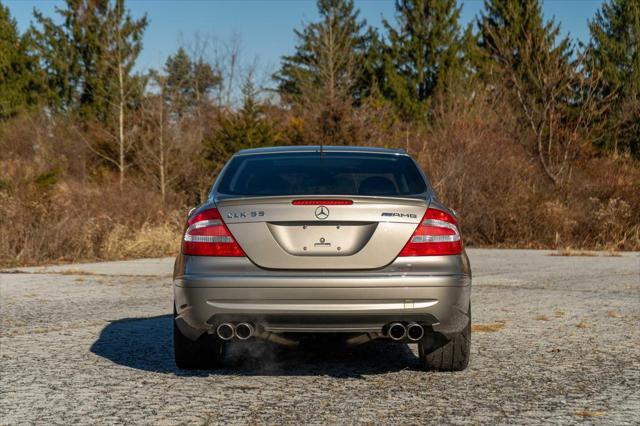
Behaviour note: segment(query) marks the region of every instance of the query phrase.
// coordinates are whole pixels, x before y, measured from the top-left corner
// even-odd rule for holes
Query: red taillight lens
[[[190,219],[187,224],[188,226],[183,239],[183,253],[189,255],[212,256],[239,257],[245,256],[245,254],[233,237],[224,223],[218,210],[214,208],[202,211]]]
[[[353,200],[331,199],[302,199],[300,200],[296,200],[292,201],[292,205],[353,205]]]
[[[462,242],[456,219],[449,214],[437,209],[428,209],[425,214],[422,220],[401,252],[398,256],[423,256],[446,255],[456,255],[462,253]]]

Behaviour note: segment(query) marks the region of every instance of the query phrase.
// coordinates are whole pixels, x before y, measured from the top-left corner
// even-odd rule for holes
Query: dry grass
[[[91,260],[106,260],[145,257],[173,256],[179,248],[179,240],[185,214],[176,210],[162,211],[158,196],[134,185],[121,191],[116,185],[83,184],[62,181],[44,189],[27,181],[21,183],[19,179],[13,179],[18,181],[11,191],[0,191],[0,228],[12,231],[0,233],[0,265],[9,267],[50,263],[64,263]],[[19,176],[21,172],[37,176],[37,172],[27,173],[25,168],[11,168]],[[83,272],[67,271],[72,275],[83,275]],[[0,160],[0,180],[3,171]]]
[[[576,326],[577,328],[584,329],[591,328],[591,324],[586,321],[583,318]]]
[[[546,248],[569,247],[573,249],[559,252],[564,255],[591,255],[591,251],[602,250],[611,252],[640,249],[640,221],[637,214],[640,209],[640,164],[631,158],[584,155],[579,157],[572,166],[572,175],[562,184],[554,185],[541,173],[528,146],[531,137],[519,128],[519,121],[510,106],[480,97],[472,101],[465,99],[455,99],[438,113],[435,125],[423,134],[413,132],[415,141],[410,148],[410,153],[416,156],[442,200],[459,212],[463,234],[468,245],[531,248]]]
[[[498,332],[502,330],[505,326],[505,322],[502,322],[498,321],[498,322],[482,324],[473,324],[472,327],[472,331],[475,332]]]
[[[604,416],[605,412],[601,411],[585,410],[587,409],[584,410],[580,410],[575,412],[575,415],[580,417],[587,418],[592,418]]]
[[[584,257],[594,257],[598,254],[592,251],[574,250],[569,248],[565,248],[549,254],[551,256],[556,256],[571,257],[575,256]]]
[[[113,228],[106,237],[102,247],[103,256],[110,259],[119,259],[153,257],[159,257],[177,254],[180,245],[181,233],[181,229],[173,223],[163,223],[155,225],[144,223],[140,229],[136,230],[132,230],[124,225],[118,225]]]
[[[581,257],[594,257],[598,256],[605,257],[620,257],[621,255],[620,253],[613,251],[599,251],[601,252],[593,251],[577,250],[569,248],[562,248],[548,255],[553,256],[574,257],[572,256]]]
[[[607,314],[608,317],[613,318],[622,318],[623,316],[622,314],[616,311],[608,311]]]
[[[544,315],[539,315],[535,317],[535,320],[542,321],[549,321],[551,320],[548,316]]]
[[[390,118],[387,127],[381,129],[377,111],[368,118],[359,110],[357,137],[345,141],[351,144],[370,144],[408,149],[427,173],[440,199],[459,212],[466,245],[474,247],[562,248],[552,256],[618,256],[618,250],[640,250],[640,221],[637,214],[640,209],[640,163],[630,158],[594,155],[587,151],[571,164],[572,175],[562,184],[554,185],[544,176],[527,144],[531,142],[510,105],[501,103],[490,96],[471,99],[462,96],[434,110],[434,121],[430,126],[406,124]],[[67,123],[63,117],[36,116],[0,122],[0,239],[0,266],[12,266],[172,255],[179,249],[179,238],[187,209],[206,197],[206,188],[215,178],[199,166],[189,167],[190,174],[175,180],[163,203],[154,180],[133,162],[127,170],[125,187],[119,187],[113,170],[87,150],[85,142],[69,129],[76,123]],[[288,111],[280,111],[282,124],[291,122]],[[201,140],[191,148],[201,149]],[[219,167],[224,156],[214,160]]]
[[[77,269],[64,269],[66,270],[52,271],[47,271],[47,273],[52,273],[62,275],[89,275],[87,276],[96,275],[100,275],[95,273],[88,271]]]
[[[558,310],[554,312],[554,316],[557,318],[561,318],[564,317],[565,313],[566,312]]]

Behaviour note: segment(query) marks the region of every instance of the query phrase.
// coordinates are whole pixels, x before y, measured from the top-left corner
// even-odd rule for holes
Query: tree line
[[[411,150],[422,130],[440,125],[441,111],[480,99],[503,102],[517,113],[517,125],[525,136],[521,141],[537,168],[556,186],[568,181],[574,160],[582,155],[640,155],[640,2],[636,0],[608,0],[589,22],[590,40],[582,43],[561,35],[559,23],[544,18],[540,0],[484,0],[484,9],[466,28],[460,22],[461,5],[455,0],[395,0],[395,16],[383,20],[382,28],[374,28],[361,18],[353,0],[317,0],[318,19],[295,30],[296,50],[282,58],[279,68],[265,84],[257,84],[256,69],[243,69],[236,39],[217,46],[213,60],[202,46],[181,47],[166,59],[164,68],[142,72],[136,66],[148,17],[132,18],[124,0],[67,0],[54,19],[34,10],[34,23],[20,35],[8,7],[0,5],[0,122],[6,123],[23,114],[42,114],[48,126],[63,122],[86,147],[89,170],[115,170],[121,186],[128,173],[146,175],[165,198],[167,191],[183,187],[216,171],[231,153],[241,148],[282,144],[353,144],[404,145]],[[186,173],[180,168],[196,163],[197,172]],[[234,93],[241,93],[240,102],[233,102]]]
[[[427,173],[440,199],[459,212],[466,245],[554,248],[640,249],[640,98],[640,2],[636,0],[606,0],[589,23],[590,39],[581,42],[562,35],[558,22],[544,18],[540,0],[485,0],[481,13],[467,26],[460,24],[461,5],[454,0],[396,0],[394,13],[376,29],[363,20],[353,0],[317,0],[318,17],[294,30],[295,46],[273,70],[244,58],[239,34],[217,39],[198,36],[181,44],[157,69],[146,69],[139,59],[149,18],[132,16],[123,0],[68,0],[49,17],[35,10],[32,25],[20,32],[8,8],[0,3],[0,228],[12,231],[0,233],[0,264],[8,265],[84,259],[106,259],[171,255],[179,245],[186,209],[206,199],[213,179],[229,156],[241,148],[294,144],[367,145],[407,149]]]

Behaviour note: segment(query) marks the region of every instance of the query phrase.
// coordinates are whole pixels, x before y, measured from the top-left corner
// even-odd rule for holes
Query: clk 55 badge
[[[244,211],[242,212],[231,212],[227,213],[226,217],[230,219],[251,218],[264,217],[265,214],[264,211]]]

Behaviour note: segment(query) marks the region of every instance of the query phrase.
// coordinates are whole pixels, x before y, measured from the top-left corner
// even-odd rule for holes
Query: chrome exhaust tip
[[[219,338],[226,341],[231,340],[235,335],[235,329],[233,325],[225,322],[221,324],[217,327],[216,332]]]
[[[424,329],[420,324],[416,323],[410,323],[407,328],[407,335],[410,341],[418,341],[422,339],[424,335]]]
[[[255,331],[255,327],[250,323],[243,322],[243,323],[238,324],[235,329],[235,333],[237,338],[240,340],[246,340],[250,338],[254,335]]]
[[[393,340],[397,340],[395,341],[401,340],[405,338],[407,334],[407,329],[404,324],[395,322],[389,325],[388,330],[388,336]]]

